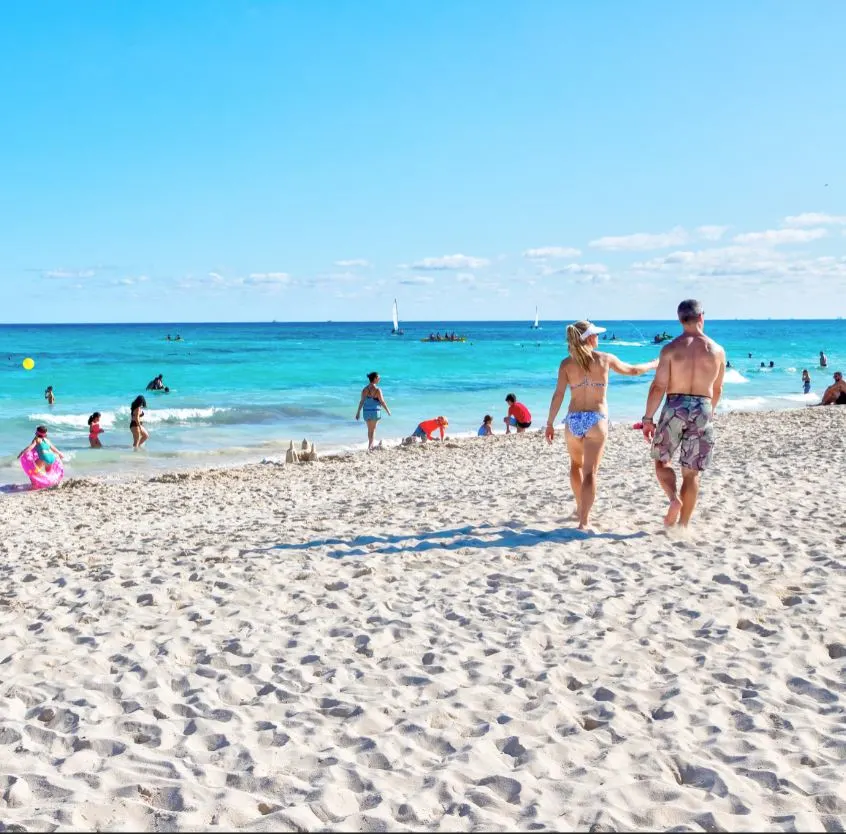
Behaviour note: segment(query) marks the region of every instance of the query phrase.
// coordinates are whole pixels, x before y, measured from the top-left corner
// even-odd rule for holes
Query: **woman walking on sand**
[[[139,449],[149,437],[148,431],[144,428],[142,420],[144,413],[143,409],[147,406],[144,396],[140,395],[133,400],[131,406],[130,425],[133,441],[133,450]]]
[[[374,371],[368,374],[369,384],[363,388],[355,419],[359,421],[362,411],[367,426],[368,438],[368,451],[375,449],[374,442],[376,426],[381,417],[382,407],[390,417],[391,413],[383,397],[381,390],[378,386],[380,379],[379,373]]]
[[[570,461],[570,481],[576,503],[576,514],[579,530],[590,532],[590,513],[596,497],[596,474],[604,452],[608,429],[606,394],[610,371],[632,376],[643,374],[658,367],[658,360],[636,365],[625,363],[612,354],[598,351],[598,336],[606,329],[586,321],[579,321],[566,327],[569,356],[560,363],[556,388],[552,396],[545,432],[546,440],[551,443],[554,438],[554,421],[563,402],[567,389],[570,388],[570,400],[565,420],[565,435]]]

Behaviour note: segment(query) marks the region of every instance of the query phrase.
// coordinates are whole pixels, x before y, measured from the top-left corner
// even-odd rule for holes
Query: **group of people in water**
[[[442,336],[440,332],[434,333],[430,333],[429,337],[424,341],[435,342],[447,341],[448,342],[463,341],[466,337],[456,334],[454,331],[450,333],[446,333]]]
[[[57,455],[61,460],[63,456],[47,438],[48,428],[40,424],[36,428],[34,440],[17,455],[18,460],[33,448],[44,465],[45,470],[49,471]],[[132,446],[133,450],[140,448],[149,438],[149,433],[143,423],[144,413],[147,403],[144,395],[137,395],[130,405],[130,421],[129,426],[133,442]],[[87,423],[89,430],[89,444],[91,448],[102,448],[101,434],[106,431],[100,424],[102,413],[96,410],[88,418]],[[147,384],[146,389],[167,393],[171,390],[163,382],[163,375],[159,374]],[[55,394],[52,386],[47,386],[44,396],[50,406],[55,405]]]

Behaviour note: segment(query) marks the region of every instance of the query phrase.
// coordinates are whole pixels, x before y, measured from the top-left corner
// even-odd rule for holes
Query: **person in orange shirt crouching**
[[[420,422],[407,442],[414,443],[414,438],[418,438],[425,442],[428,440],[434,440],[433,435],[435,431],[439,431],[441,440],[443,440],[445,435],[445,429],[449,424],[447,418],[440,416],[439,417]]]

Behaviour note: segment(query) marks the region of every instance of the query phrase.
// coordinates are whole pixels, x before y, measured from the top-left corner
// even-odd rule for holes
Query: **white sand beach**
[[[686,536],[661,528],[665,505],[641,433],[613,425],[600,480],[593,538],[575,532],[563,436],[550,448],[538,433],[437,443],[297,465],[268,464],[123,481],[70,480],[54,491],[0,495],[0,826],[39,830],[515,830],[840,831],[846,827],[846,533],[846,408],[721,416],[714,465],[704,478],[694,527]]]

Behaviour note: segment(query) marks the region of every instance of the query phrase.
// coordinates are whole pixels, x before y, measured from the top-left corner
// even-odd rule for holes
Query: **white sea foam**
[[[737,384],[747,383],[750,381],[738,371],[732,368],[725,371],[724,382],[728,383]]]
[[[820,396],[812,392],[808,394],[799,393],[783,394],[772,396],[726,397],[719,402],[717,410],[721,413],[732,412],[765,411],[799,408],[819,402]]]
[[[145,409],[144,423],[183,423],[207,420],[211,418],[216,414],[230,411],[231,409],[215,407],[202,408]],[[88,429],[89,414],[69,414],[40,413],[29,415],[29,420],[38,423],[43,423],[49,427],[65,429],[71,428]],[[129,407],[121,407],[112,412],[101,412],[100,425],[105,429],[113,427],[118,419],[125,420],[129,418]]]
[[[36,423],[43,423],[49,427],[64,428],[62,429],[73,428],[88,429],[88,421],[90,414],[67,414],[41,413],[39,414],[29,414],[28,419]],[[104,429],[113,427],[116,415],[112,412],[102,412],[100,419],[100,424]]]
[[[144,423],[154,423],[165,422],[174,423],[194,421],[208,419],[219,413],[231,410],[230,409],[214,407],[206,408],[187,408],[159,409],[145,410]]]

